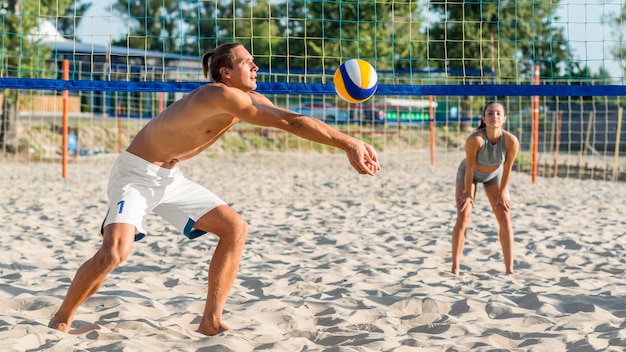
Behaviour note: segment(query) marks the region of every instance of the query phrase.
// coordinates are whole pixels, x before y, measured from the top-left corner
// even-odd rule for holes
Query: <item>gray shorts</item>
[[[101,233],[105,226],[112,223],[124,223],[134,225],[136,229],[135,241],[143,238],[147,233],[144,227],[144,223],[148,213],[153,212],[162,217],[190,239],[198,237],[206,233],[194,227],[196,221],[202,216],[218,206],[227,204],[213,193],[204,187],[187,179],[177,167],[170,169],[162,168],[124,150],[115,161],[109,177],[108,192],[108,210],[102,225]]]
[[[474,169],[473,176],[473,184],[482,183],[486,186],[487,185],[500,184],[503,172],[503,163],[497,169],[490,173],[484,173]],[[456,182],[465,182],[466,160],[464,159],[460,164],[457,171]]]

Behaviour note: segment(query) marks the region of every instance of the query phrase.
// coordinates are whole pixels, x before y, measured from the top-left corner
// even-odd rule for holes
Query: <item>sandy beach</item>
[[[77,267],[96,251],[101,240],[98,231],[105,213],[107,179],[113,156],[70,163],[67,180],[62,180],[60,163],[3,163],[0,175],[0,333],[1,351],[288,351],[625,351],[626,343],[626,184],[601,181],[541,178],[533,185],[529,174],[513,173],[511,183],[516,275],[505,276],[496,223],[483,190],[479,189],[459,276],[450,275],[451,231],[455,221],[454,176],[463,152],[451,150],[437,157],[436,165],[430,167],[428,151],[380,153],[383,170],[375,177],[357,176],[342,153],[308,154],[265,152],[210,158],[202,156],[179,164],[187,177],[209,187],[248,220],[250,231],[239,272],[226,307],[225,320],[234,330],[210,338],[196,333],[206,294],[208,264],[217,239],[210,234],[190,241],[156,215],[146,223],[150,235],[135,244],[128,260],[108,277],[102,288],[77,311],[71,335],[47,328],[48,320],[58,308]]]

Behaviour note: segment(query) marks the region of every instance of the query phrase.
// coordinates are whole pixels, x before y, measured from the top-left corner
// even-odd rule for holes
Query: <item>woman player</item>
[[[503,253],[506,274],[513,274],[513,246],[514,242],[510,211],[510,201],[508,185],[513,164],[519,149],[518,139],[512,134],[504,130],[503,126],[507,118],[504,105],[498,102],[492,101],[484,107],[480,127],[468,137],[465,145],[466,157],[459,166],[456,178],[456,196],[457,218],[452,235],[452,273],[458,275],[460,271],[460,262],[475,196],[477,183],[482,183],[499,225],[499,237]]]

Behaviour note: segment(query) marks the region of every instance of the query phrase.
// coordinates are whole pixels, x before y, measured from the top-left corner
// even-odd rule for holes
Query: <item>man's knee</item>
[[[248,230],[248,224],[241,216],[237,215],[232,224],[233,234],[232,241],[243,244],[247,238]]]
[[[241,244],[245,243],[248,231],[248,225],[244,219],[232,209],[227,206],[222,206],[212,210],[199,219],[196,223],[197,228],[216,234],[221,240]]]
[[[112,270],[125,261],[130,254],[132,248],[134,237],[131,232],[134,232],[134,227],[122,226],[118,226],[118,224],[113,224],[106,227],[102,245],[98,251],[94,256],[94,261],[100,266]]]
[[[111,271],[117,267],[127,259],[129,253],[118,248],[104,247],[103,245],[94,256],[93,259],[96,265],[106,270]]]

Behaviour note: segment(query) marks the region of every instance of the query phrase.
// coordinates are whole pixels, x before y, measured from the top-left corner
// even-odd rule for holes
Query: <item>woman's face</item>
[[[502,104],[498,103],[491,103],[486,107],[484,112],[483,119],[484,123],[489,127],[502,127],[506,120],[506,116],[504,108]]]

